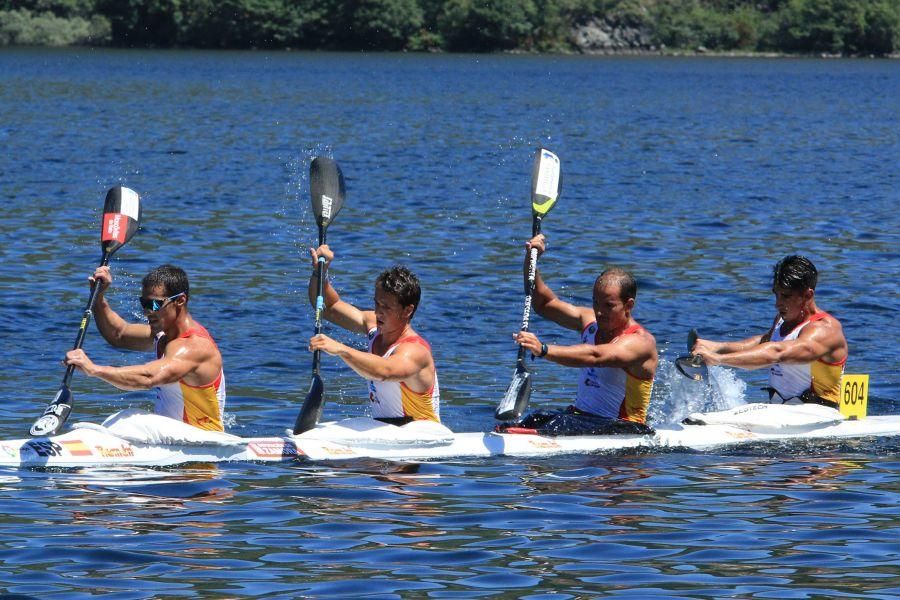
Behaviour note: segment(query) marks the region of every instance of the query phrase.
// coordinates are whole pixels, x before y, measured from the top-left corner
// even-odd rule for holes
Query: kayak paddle
[[[675,366],[680,373],[690,379],[697,381],[705,381],[708,377],[708,368],[701,356],[692,354],[686,356],[678,357],[675,361]],[[697,330],[692,328],[689,333],[687,342],[688,352],[691,353],[696,342],[699,336]]]
[[[101,233],[102,258],[99,266],[106,266],[114,253],[131,239],[139,228],[142,209],[140,197],[136,192],[126,187],[117,186],[112,188],[107,192],[104,206]],[[71,411],[73,398],[69,384],[75,369],[75,365],[69,365],[57,394],[41,415],[34,423],[29,431],[31,436],[46,436],[58,433],[66,421]],[[99,289],[96,279],[91,285],[89,300],[83,314],[80,326],[73,349],[80,349],[83,343]]]
[[[342,172],[335,161],[326,157],[317,157],[312,162],[310,168],[310,187],[313,212],[317,221],[319,246],[326,244],[326,231],[328,226],[342,208],[345,195],[345,185]],[[293,429],[293,434],[299,434],[314,428],[321,416],[324,404],[324,385],[319,372],[321,350],[316,350],[313,355],[312,376],[310,387]],[[318,260],[318,283],[315,313],[315,335],[321,333],[321,317],[324,307],[325,258],[320,256]]]
[[[541,224],[543,219],[556,204],[561,190],[561,174],[559,158],[553,153],[543,148],[538,148],[535,154],[532,171],[531,191],[532,221],[532,237],[541,233]],[[514,376],[503,398],[495,411],[495,419],[500,420],[512,420],[520,417],[528,403],[531,392],[531,375],[525,362],[526,350],[520,345]],[[525,291],[524,310],[521,331],[528,331],[535,282],[537,259],[537,248],[531,248],[530,252],[528,278]]]

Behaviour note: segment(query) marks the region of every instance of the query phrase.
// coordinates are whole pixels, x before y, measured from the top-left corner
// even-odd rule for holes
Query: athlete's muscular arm
[[[325,278],[323,291],[324,307],[322,315],[325,319],[347,330],[358,333],[367,334],[369,330],[375,326],[375,318],[374,311],[363,311],[349,303],[342,301],[338,293]],[[315,308],[318,289],[318,260],[320,256],[326,259],[326,273],[335,255],[326,244],[316,249],[310,249],[313,264],[313,268],[308,287],[308,294],[311,305]]]
[[[756,369],[770,366],[776,363],[793,364],[802,364],[829,357],[841,348],[843,339],[838,325],[816,321],[806,326],[796,340],[772,342],[764,341],[755,346],[725,354],[701,351],[696,353],[702,356],[708,365],[723,365],[746,369]]]
[[[135,350],[151,350],[153,346],[153,338],[149,324],[128,323],[112,309],[105,297],[105,292],[112,280],[109,266],[101,266],[96,269],[94,273],[88,280],[92,282],[96,281],[99,288],[97,298],[93,310],[94,319],[98,330],[107,342],[114,347]]]
[[[699,338],[691,351],[695,354],[707,354],[712,353],[724,355],[747,350],[757,346],[764,341],[768,341],[768,334],[762,334],[739,341],[731,342],[718,342]]]
[[[724,355],[747,351],[753,349],[759,345],[770,341],[774,328],[779,320],[777,316],[768,332],[738,341],[732,342],[718,342],[699,338],[692,349],[692,353],[704,356],[711,354],[715,354]]]
[[[430,365],[430,354],[421,344],[407,343],[399,344],[394,352],[388,357],[384,357],[352,348],[334,340],[323,334],[311,337],[309,347],[310,351],[319,350],[339,357],[358,374],[366,379],[378,381],[406,381],[414,378]]]
[[[188,379],[189,384],[194,385],[190,377],[213,359],[212,349],[208,342],[191,338],[172,340],[167,346],[165,355],[159,359],[140,365],[121,367],[104,366],[93,363],[83,350],[79,349],[68,352],[64,362],[68,365],[74,365],[86,375],[101,379],[120,389],[129,391],[150,389],[159,385],[176,382],[182,379]],[[214,376],[205,381],[196,381],[198,386],[213,380]]]
[[[607,367],[643,370],[644,363],[653,357],[655,345],[651,338],[638,335],[629,335],[618,339],[613,342],[604,344],[548,345],[545,359],[568,367]],[[532,332],[521,332],[516,336],[516,341],[537,356],[542,352],[542,342]]]
[[[581,331],[586,324],[584,320],[585,310],[589,313],[589,309],[581,308],[559,299],[553,291],[546,284],[542,278],[539,270],[535,272],[535,288],[532,303],[534,310],[543,317],[556,323],[564,328]],[[543,234],[539,234],[526,243],[526,254],[524,268],[525,285],[527,290],[529,272],[530,254],[532,248],[536,248],[539,256],[543,254],[546,248],[546,242]]]

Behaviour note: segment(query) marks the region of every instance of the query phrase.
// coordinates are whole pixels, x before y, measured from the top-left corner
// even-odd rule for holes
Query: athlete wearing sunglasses
[[[150,272],[143,280],[139,302],[148,323],[129,323],[113,310],[105,297],[105,292],[112,281],[110,267],[99,267],[89,280],[98,282],[99,288],[94,313],[96,326],[107,342],[115,347],[134,350],[155,351],[156,359],[142,365],[119,367],[96,365],[82,349],[70,351],[66,356],[65,363],[74,365],[88,376],[97,377],[123,390],[155,389],[157,396],[155,412],[207,430],[223,431],[223,416],[226,392],[221,355],[213,339],[203,326],[193,319],[188,309],[190,296],[187,275],[181,268],[164,264]]]
[[[138,299],[141,306],[144,311],[157,312],[161,310],[168,302],[184,295],[184,291],[166,298],[146,298],[141,295]]]

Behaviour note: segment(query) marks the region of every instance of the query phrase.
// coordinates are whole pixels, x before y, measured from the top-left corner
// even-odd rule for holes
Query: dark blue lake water
[[[764,331],[774,314],[769,280],[772,264],[786,253],[806,253],[820,269],[819,304],[842,320],[852,349],[847,371],[871,375],[870,414],[900,414],[897,359],[900,177],[900,63],[889,61],[379,55],[5,50],[0,53],[0,340],[0,439],[21,437],[57,389],[87,294],[86,278],[99,260],[99,215],[106,188],[123,183],[144,198],[144,227],[114,261],[111,300],[122,313],[138,318],[139,279],[158,263],[175,262],[191,274],[193,315],[213,332],[226,358],[229,430],[240,435],[279,433],[292,424],[309,383],[311,311],[306,300],[307,250],[317,237],[308,202],[308,162],[319,153],[338,159],[347,180],[347,204],[329,230],[335,283],[348,300],[369,307],[375,273],[393,263],[405,263],[420,275],[425,291],[415,326],[433,344],[441,378],[444,422],[454,430],[486,430],[512,374],[516,350],[510,339],[521,319],[521,247],[530,232],[529,181],[533,148],[543,144],[561,156],[564,174],[562,199],[543,225],[551,246],[540,265],[547,281],[569,301],[588,304],[593,278],[610,263],[632,269],[640,281],[636,317],[657,336],[662,360],[650,411],[655,425],[676,420],[690,410],[758,399],[765,374],[716,370],[712,391],[678,378],[672,366],[692,325],[708,336],[733,339]],[[43,598],[274,597],[554,597],[899,597],[900,588],[900,441],[890,440],[744,448],[716,453],[631,453],[532,460],[495,459],[413,464],[375,462],[199,465],[163,470],[1,471],[0,479],[0,591]],[[76,375],[74,420],[98,420],[122,406],[149,407],[149,393],[123,393]],[[363,385],[349,369],[326,357],[327,419],[362,415]],[[536,362],[532,405],[563,405],[576,386],[572,370]],[[148,357],[109,349],[93,329],[84,347],[97,362],[128,365]],[[575,340],[538,317],[531,327],[553,343]],[[362,345],[364,340],[329,330],[341,339]]]

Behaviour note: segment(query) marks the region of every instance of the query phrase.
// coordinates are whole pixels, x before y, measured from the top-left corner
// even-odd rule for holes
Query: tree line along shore
[[[672,52],[761,53],[843,56],[900,56],[900,0],[341,0],[0,0],[0,46],[79,46],[145,48],[262,49],[393,51],[607,53],[668,53]]]

